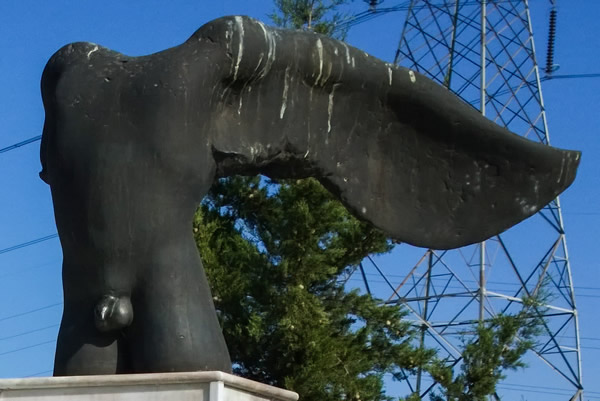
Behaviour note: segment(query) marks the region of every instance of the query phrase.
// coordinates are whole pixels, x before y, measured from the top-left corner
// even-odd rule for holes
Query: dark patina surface
[[[417,73],[385,63],[343,43],[312,33],[273,29],[247,17],[226,17],[206,24],[182,45],[149,56],[130,57],[90,43],[76,43],[63,47],[50,60],[43,74],[42,87],[46,118],[42,142],[42,177],[51,187],[57,224],[63,250],[64,313],[57,345],[55,375],[212,370],[230,371],[231,365],[191,230],[193,212],[216,178],[234,174],[264,174],[276,177],[316,177],[357,216],[369,221],[397,240],[424,247],[447,249],[481,241],[504,230],[535,213],[573,182],[580,154],[530,142],[489,121],[444,88]]]

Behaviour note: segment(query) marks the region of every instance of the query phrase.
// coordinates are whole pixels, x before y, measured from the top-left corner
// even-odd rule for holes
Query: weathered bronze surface
[[[41,176],[51,187],[57,224],[63,250],[64,313],[58,340],[54,375],[211,370],[230,371],[231,365],[191,230],[193,212],[216,178],[236,174],[264,174],[276,177],[316,177],[357,216],[369,221],[398,240],[419,246],[446,249],[481,241],[500,232],[537,212],[573,182],[580,154],[534,143],[514,134],[488,120],[444,88],[413,71],[389,65],[339,41],[311,33],[273,29],[247,17],[227,17],[207,23],[182,45],[144,57],[129,57],[91,43],[73,43],[61,49],[49,61],[42,77],[42,92],[46,114],[41,153],[43,169]]]

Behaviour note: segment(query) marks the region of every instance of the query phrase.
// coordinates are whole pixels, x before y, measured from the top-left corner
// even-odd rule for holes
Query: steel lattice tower
[[[461,363],[460,339],[469,336],[475,323],[500,313],[514,313],[521,309],[523,299],[544,290],[546,303],[539,311],[545,318],[544,332],[534,350],[535,357],[528,357],[529,369],[547,369],[548,373],[554,372],[557,380],[551,384],[574,389],[570,399],[582,399],[581,364],[578,319],[560,203],[557,198],[535,216],[506,232],[483,243],[452,251],[420,250],[403,245],[394,254],[403,265],[384,271],[371,258],[372,266],[367,263],[359,267],[368,292],[372,290],[389,303],[401,303],[410,310],[417,326],[422,330],[422,343],[438,347],[452,362]],[[419,71],[445,86],[479,110],[487,117],[517,133],[544,144],[549,144],[549,136],[540,83],[540,69],[537,65],[528,0],[411,0],[394,63]],[[411,389],[424,395],[434,384],[419,373],[408,380]],[[373,268],[384,279],[385,287],[377,286]]]

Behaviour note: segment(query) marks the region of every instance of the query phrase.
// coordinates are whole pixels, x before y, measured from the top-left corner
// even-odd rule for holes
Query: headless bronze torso
[[[264,173],[279,177],[316,177],[356,215],[373,223],[400,241],[421,246],[446,249],[485,240],[538,211],[573,181],[580,154],[529,142],[492,123],[443,88],[417,73],[387,64],[340,42],[312,33],[277,30],[245,17],[226,17],[207,24],[182,45],[145,57],[128,57],[90,43],[76,43],[62,48],[48,63],[41,83],[46,114],[42,145],[42,177],[51,187],[57,224],[64,255],[63,272],[65,307],[57,347],[55,375],[212,370],[230,371],[231,365],[191,230],[193,213],[217,176]]]

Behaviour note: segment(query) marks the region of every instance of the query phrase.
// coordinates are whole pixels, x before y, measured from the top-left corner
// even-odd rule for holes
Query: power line
[[[444,286],[449,289],[460,290],[474,290],[471,288],[466,288],[462,286],[453,285]],[[588,294],[577,294],[576,297],[589,298],[600,298],[600,295]],[[369,283],[386,284],[390,283],[384,280],[379,280],[369,279]],[[353,277],[348,279],[348,281],[359,282],[363,282],[363,278],[355,278]],[[489,290],[497,292],[505,291],[507,289],[496,289],[490,288]],[[465,282],[477,283],[475,280],[462,280]],[[513,286],[515,290],[519,288],[517,283]],[[367,273],[366,275],[370,276],[377,275],[372,273]],[[491,281],[487,284],[494,284]],[[386,277],[390,277],[390,275],[386,275]],[[436,280],[440,281],[443,279],[438,279]],[[579,289],[576,286],[575,289]]]
[[[501,383],[502,385],[523,387],[535,389],[551,390],[564,391],[571,391],[571,389],[568,389],[556,387],[541,386],[533,385],[522,384],[512,383]],[[600,395],[600,392],[590,391],[586,391],[586,393],[591,394],[595,394]]]
[[[31,310],[8,316],[1,318],[0,317],[0,322],[6,321],[12,319],[37,312],[59,306],[63,304],[64,303],[60,302],[41,307]]]
[[[573,394],[573,390],[571,389],[555,387],[538,386],[513,383],[508,383],[501,381],[497,384],[496,388],[512,391],[518,391],[540,393],[556,395],[558,396],[563,395],[569,395]],[[584,390],[587,398],[595,399],[599,399],[600,392]],[[423,378],[422,380],[432,384],[436,382],[429,378]],[[556,392],[564,392],[561,394]]]
[[[584,78],[600,78],[600,73],[588,73],[584,74],[572,74],[552,75],[548,75],[540,79],[541,81],[545,81],[557,79],[563,79]]]
[[[53,234],[43,237],[39,238],[23,243],[12,246],[4,249],[0,249],[0,254],[3,254],[9,252],[26,247],[40,243],[48,240],[53,239],[58,237],[58,234]]]
[[[365,11],[361,12],[349,17],[335,26],[334,30],[346,30],[354,26],[368,21],[372,19],[383,15],[392,12],[406,11],[410,9],[417,10],[423,9],[427,7],[440,8],[450,6],[446,3],[434,3],[429,5],[417,6],[411,6],[411,1],[404,1],[406,2],[390,7],[372,7]],[[461,6],[476,6],[481,4],[481,0],[468,0],[461,3]],[[515,0],[495,0],[495,3],[508,3]]]
[[[31,374],[29,374],[23,377],[29,378],[30,377],[42,376],[53,372],[53,369],[49,369],[44,371],[38,372]]]
[[[51,325],[47,326],[44,327],[31,330],[17,334],[4,337],[0,338],[0,341],[3,341],[20,337],[26,335],[46,330],[52,328],[58,327],[60,325],[56,324]]]
[[[19,348],[4,352],[0,353],[0,356],[18,352],[29,349],[42,346],[48,344],[57,342],[56,341],[56,339],[52,339],[54,340],[50,340]]]
[[[516,287],[520,288],[519,283],[514,283],[503,281],[490,280],[486,283],[491,284],[505,286],[510,286],[511,289]],[[577,290],[585,290],[600,291],[600,287],[584,286],[573,286]],[[389,278],[403,279],[406,275],[388,273],[384,275]],[[463,282],[474,283],[478,284],[478,280],[468,279],[462,279]],[[365,276],[371,276],[378,277],[381,275],[378,273],[371,273],[365,272]],[[431,280],[441,281],[445,282],[447,279],[436,277],[432,277]],[[359,278],[354,278],[350,280],[357,281],[363,281]],[[380,283],[384,283],[384,281],[377,281]],[[585,296],[596,296],[589,294]]]
[[[42,135],[39,135],[28,139],[9,146],[4,148],[0,148],[0,154],[3,153],[7,152],[26,145],[37,141],[41,139]]]
[[[0,279],[7,277],[14,276],[18,276],[23,275],[33,270],[44,268],[50,266],[59,264],[60,266],[60,262],[52,261],[54,262],[48,262],[40,264],[35,264],[35,265],[23,268],[24,267],[20,267],[18,271],[9,272],[9,273],[0,274]]]

